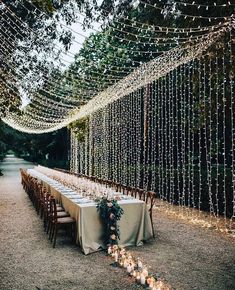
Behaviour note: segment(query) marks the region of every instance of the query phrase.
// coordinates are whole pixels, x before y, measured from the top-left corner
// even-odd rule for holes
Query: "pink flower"
[[[125,249],[121,249],[120,253],[124,258],[125,250]]]
[[[107,205],[108,207],[112,207],[113,206],[112,202],[108,202]]]
[[[113,234],[109,237],[113,240],[116,240],[116,235]]]
[[[148,277],[147,280],[147,284],[151,286],[154,282],[156,280],[152,277]]]
[[[109,217],[112,221],[115,217],[115,216],[112,212]]]

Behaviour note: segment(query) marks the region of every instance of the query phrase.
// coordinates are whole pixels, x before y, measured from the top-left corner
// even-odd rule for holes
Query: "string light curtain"
[[[233,43],[233,31],[231,30],[222,34],[212,46],[195,57],[171,67],[165,74],[161,75],[150,80],[145,75],[148,70],[144,71],[142,77],[145,81],[144,85],[129,91],[124,86],[123,97],[112,101],[103,108],[89,114],[88,125],[91,129],[88,134],[89,142],[83,144],[90,147],[90,153],[86,155],[88,167],[84,169],[83,173],[115,181],[124,185],[156,191],[160,199],[178,207],[183,214],[187,207],[195,209],[200,213],[203,209],[210,213],[211,221],[215,227],[219,227],[220,217],[224,216],[224,228],[228,229],[234,227],[235,215],[235,148],[234,144],[235,136],[235,124],[234,113],[235,109],[234,96],[234,64],[232,47]]]

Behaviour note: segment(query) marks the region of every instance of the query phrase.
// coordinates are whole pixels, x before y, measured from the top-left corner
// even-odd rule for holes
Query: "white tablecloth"
[[[76,221],[76,243],[80,245],[84,253],[87,254],[97,251],[97,250],[107,248],[103,241],[103,237],[104,229],[102,221],[96,208],[96,203],[81,196],[76,192],[43,174],[33,169],[28,169],[28,173],[40,180],[47,189],[61,203],[64,208]],[[126,246],[141,245],[143,240],[147,240],[153,236],[150,218],[147,206],[143,201],[131,198],[133,199],[126,199],[118,201],[119,205],[123,208],[124,213],[118,223],[120,227],[120,235],[119,246]]]

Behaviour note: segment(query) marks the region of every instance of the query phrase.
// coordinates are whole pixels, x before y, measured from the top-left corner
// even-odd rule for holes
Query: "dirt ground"
[[[77,290],[97,290],[101,289],[110,290],[144,289],[130,278],[123,269],[112,267],[110,258],[102,251],[85,256],[80,249],[63,236],[59,237],[56,249],[52,248],[47,236],[44,232],[42,223],[20,183],[19,167],[29,168],[34,166],[20,159],[12,158],[6,158],[0,166],[3,170],[4,176],[0,176],[0,289],[5,290],[15,289],[20,290],[31,290],[35,289],[48,290],[60,290],[64,289]],[[136,257],[140,257],[151,267],[150,272],[161,276],[175,289],[184,289],[217,290],[222,289],[231,290],[235,289],[235,242],[222,236],[217,233],[186,223],[179,219],[171,219],[162,211],[154,209],[154,223],[156,238],[139,247],[131,247],[131,251]]]

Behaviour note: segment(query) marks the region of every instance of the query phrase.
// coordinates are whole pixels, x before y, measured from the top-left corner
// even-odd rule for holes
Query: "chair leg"
[[[52,243],[55,228],[55,225],[51,223],[50,225],[49,234],[49,238]]]
[[[68,231],[70,238],[71,236],[72,242],[73,240],[73,225],[72,223],[69,227],[69,231]]]
[[[39,206],[39,202],[38,201],[36,197],[36,200],[35,204],[37,215],[39,215],[39,210],[40,210]]]
[[[44,231],[48,230],[47,229],[47,225],[48,221],[47,219],[47,215],[44,211],[44,216],[43,220],[44,224]]]
[[[73,224],[71,224],[70,231],[71,229],[71,234],[72,242],[74,239],[74,233],[73,235],[74,231]]]
[[[50,239],[52,230],[52,226],[48,221],[46,232],[49,236],[49,240]]]
[[[76,240],[76,223],[74,223],[71,225],[72,235],[72,240],[75,244]]]
[[[57,235],[57,224],[55,224],[54,229],[54,233],[53,244],[53,248],[55,248]]]
[[[155,238],[155,234],[153,224],[152,222],[152,226],[153,238]]]
[[[46,232],[47,234],[51,232],[50,231],[52,226],[52,222],[49,217],[47,221]]]
[[[40,211],[40,218],[43,219],[43,215],[44,211],[43,210],[43,206],[41,204]]]
[[[151,224],[152,228],[153,238],[155,238],[154,228],[153,223],[152,212],[150,215]]]
[[[47,234],[49,234],[50,237],[51,226],[52,227],[50,218],[48,214],[47,213],[46,225],[45,230]]]

